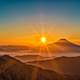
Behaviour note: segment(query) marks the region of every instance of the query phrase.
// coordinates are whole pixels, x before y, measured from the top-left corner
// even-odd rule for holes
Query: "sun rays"
[[[41,46],[40,44],[38,55],[42,55],[50,57],[52,56],[51,50],[50,52],[48,45],[47,47],[48,44],[46,43],[48,42],[46,37],[44,36],[40,38]],[[32,80],[38,79],[37,78],[38,68],[34,68],[32,74]],[[55,69],[58,69],[59,71],[59,66],[60,65],[56,64]],[[36,61],[37,63],[39,59],[39,58],[37,56]],[[51,65],[54,66],[53,63],[54,62],[50,62]]]

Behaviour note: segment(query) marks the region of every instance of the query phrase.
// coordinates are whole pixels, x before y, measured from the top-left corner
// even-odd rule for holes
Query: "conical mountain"
[[[56,45],[65,46],[69,46],[72,47],[70,46],[80,47],[79,45],[73,43],[66,39],[61,39],[54,43]]]
[[[74,43],[73,43],[66,39],[61,39],[56,42],[48,45],[48,47],[51,52],[55,52],[60,53],[61,52],[62,53],[69,52],[67,53],[72,52],[80,52],[80,46]]]

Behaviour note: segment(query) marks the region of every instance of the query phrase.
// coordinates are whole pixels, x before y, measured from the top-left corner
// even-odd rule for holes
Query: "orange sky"
[[[26,37],[28,36],[20,37],[14,37],[4,38],[3,40],[3,37],[1,41],[0,39],[0,44],[3,45],[35,45],[36,46],[41,44],[41,40],[40,42],[41,37],[44,37],[42,36],[46,37],[47,41],[46,44],[53,43],[57,41],[62,38],[65,38],[75,43],[80,45],[80,40],[69,37],[61,37],[57,35],[49,35],[47,34],[43,35],[37,34],[33,34],[33,35]]]
[[[75,43],[80,44],[80,1],[74,0],[76,1],[69,0],[65,1],[65,0],[47,0],[15,0],[9,0],[3,1],[5,0],[0,0],[0,43],[1,45],[6,44],[6,45],[10,44],[19,45],[26,45],[30,44],[35,45],[39,45],[40,43],[40,39],[43,35],[44,36],[47,38],[47,43],[51,43],[56,41],[61,38],[66,38]]]

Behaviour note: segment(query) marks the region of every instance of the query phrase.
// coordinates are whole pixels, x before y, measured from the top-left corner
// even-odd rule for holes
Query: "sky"
[[[45,36],[47,38],[47,42],[49,43],[54,42],[61,38],[66,38],[78,44],[80,44],[80,0],[0,0],[0,45],[13,45],[11,44],[18,45],[28,45],[26,44],[36,45],[40,44],[40,37]]]

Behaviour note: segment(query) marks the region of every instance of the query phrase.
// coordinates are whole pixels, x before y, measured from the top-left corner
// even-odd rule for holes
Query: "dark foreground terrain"
[[[79,56],[75,57],[69,57],[61,56],[63,57],[58,57],[53,59],[47,60],[37,61],[27,62],[25,62],[30,64],[33,65],[44,68],[45,69],[57,72],[58,73],[63,75],[67,75],[71,77],[72,75],[73,79],[78,80],[80,80],[80,57]]]
[[[26,62],[26,63],[30,63],[29,64],[37,66],[48,69],[48,70],[55,71],[62,74],[75,75],[79,75],[80,77],[80,57],[79,56],[77,57],[68,57],[62,56],[64,57],[59,57],[52,59],[47,60],[37,61]]]
[[[57,73],[54,71],[53,71],[42,69],[41,68],[30,65],[25,64],[21,62],[18,60],[17,60],[14,58],[7,55],[3,55],[5,56],[1,56],[0,59],[0,80],[80,80],[80,79],[73,78],[72,76],[68,75],[62,75],[58,73]]]

